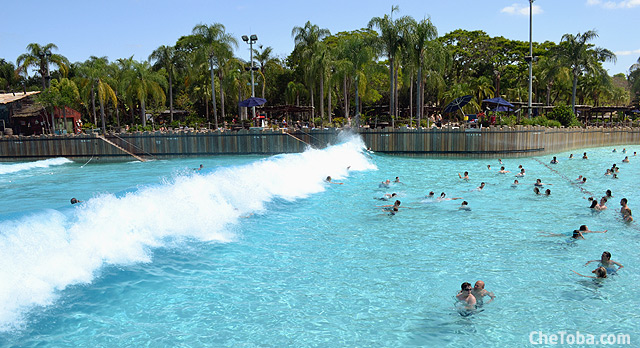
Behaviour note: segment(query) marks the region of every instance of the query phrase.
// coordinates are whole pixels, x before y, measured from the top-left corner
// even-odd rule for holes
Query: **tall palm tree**
[[[155,60],[154,68],[164,68],[168,76],[169,82],[169,102],[170,118],[170,122],[174,122],[173,101],[173,85],[172,81],[175,71],[174,67],[176,63],[176,52],[175,47],[162,45],[152,52],[150,56],[149,55],[149,60]]]
[[[406,37],[408,38],[407,46],[414,64],[418,66],[417,77],[418,84],[416,102],[418,106],[417,110],[418,126],[420,123],[424,102],[421,98],[424,96],[423,85],[423,78],[422,73],[429,42],[436,39],[438,36],[437,28],[433,24],[429,18],[425,18],[419,22],[417,22],[412,18],[407,20],[406,32],[407,31]]]
[[[372,61],[375,55],[371,43],[366,40],[363,36],[357,35],[351,35],[341,42],[340,48],[341,56],[345,58],[344,64],[347,64],[348,69],[350,70],[349,74],[354,81],[355,91],[355,110],[356,126],[359,126],[360,122],[360,92],[363,91],[366,87],[367,78],[364,72],[366,65]]]
[[[67,57],[51,52],[58,49],[58,48],[55,44],[51,43],[41,46],[36,43],[31,43],[26,46],[28,53],[23,54],[18,57],[16,62],[18,66],[18,72],[23,71],[26,75],[28,68],[32,67],[36,68],[41,77],[43,91],[46,87],[46,80],[49,76],[49,64],[53,64],[59,68],[63,76],[66,76],[69,64]]]
[[[313,24],[308,20],[303,27],[295,26],[292,30],[291,34],[294,39],[295,44],[295,48],[302,56],[306,58],[305,71],[305,75],[310,93],[312,107],[314,106],[314,90],[313,86],[319,74],[319,71],[312,61],[315,52],[320,50],[323,47],[319,44],[322,39],[330,35],[330,31],[327,29],[321,28],[317,25]],[[312,117],[315,117],[315,111],[312,109]]]
[[[262,51],[255,49],[253,55],[254,59],[258,64],[259,70],[261,73],[263,79],[262,92],[261,97],[265,99],[266,79],[266,72],[267,66],[273,65],[279,60],[272,55],[273,51],[273,48],[269,46],[263,49],[261,44],[259,47]]]
[[[140,103],[140,109],[143,128],[146,127],[146,103],[149,98],[160,104],[164,104],[166,100],[163,88],[166,88],[167,82],[165,78],[160,74],[151,70],[151,65],[147,62],[137,62],[133,61],[133,70],[136,75],[128,89],[129,93],[134,96]]]
[[[103,97],[107,96],[110,93],[104,92],[111,88],[111,86],[104,86],[110,84],[107,82],[108,76],[108,65],[109,65],[107,57],[100,57],[92,56],[80,66],[78,70],[78,78],[82,97],[89,100],[91,105],[91,111],[93,115],[93,121],[94,125],[97,125],[97,117],[95,99],[100,89]],[[98,102],[104,102],[106,98],[104,98]],[[89,102],[84,105],[89,105]]]
[[[614,53],[607,49],[596,47],[588,42],[598,37],[597,31],[590,30],[582,34],[578,33],[577,35],[568,34],[564,34],[555,54],[555,58],[559,60],[561,63],[570,68],[572,72],[573,82],[571,101],[573,111],[575,114],[575,107],[576,91],[579,78],[585,74],[590,74],[596,71],[601,62],[609,61],[616,62],[616,57]]]
[[[392,6],[391,15],[384,15],[384,17],[375,17],[370,20],[368,24],[369,29],[377,28],[380,32],[380,43],[389,60],[390,92],[390,108],[389,110],[392,121],[392,126],[394,126],[394,119],[396,107],[395,103],[396,99],[396,88],[397,84],[395,80],[396,57],[404,41],[402,34],[403,34],[403,28],[410,18],[405,16],[394,20],[392,17],[393,13],[400,8],[397,6]]]
[[[186,40],[191,41],[195,48],[195,62],[201,64],[209,62],[211,71],[212,98],[215,127],[218,128],[218,122],[215,93],[214,72],[214,66],[218,67],[218,77],[221,82],[224,77],[224,70],[226,62],[232,57],[232,51],[233,47],[237,47],[237,40],[231,35],[227,33],[224,25],[217,23],[209,25],[201,24],[197,25],[193,28],[191,37]],[[221,105],[223,109],[224,100],[222,100]],[[224,95],[223,89],[220,94]]]

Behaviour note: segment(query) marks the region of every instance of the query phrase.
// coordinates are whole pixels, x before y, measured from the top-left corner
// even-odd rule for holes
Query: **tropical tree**
[[[262,44],[258,47],[263,50],[259,51],[258,49],[254,49],[253,58],[258,64],[259,70],[263,80],[262,91],[261,97],[265,99],[266,79],[266,71],[268,66],[277,66],[278,59],[273,56],[273,48],[269,46],[263,49]]]
[[[163,88],[167,88],[167,81],[160,73],[152,71],[149,62],[138,62],[134,61],[133,66],[134,78],[128,88],[128,93],[136,97],[134,98],[140,102],[140,113],[142,121],[142,126],[146,128],[146,103],[149,98],[162,106],[165,103],[166,99]]]
[[[173,78],[175,71],[174,67],[176,63],[176,52],[175,47],[162,45],[152,52],[150,56],[149,55],[149,60],[155,60],[154,68],[158,69],[163,67],[168,77],[169,87],[169,102],[170,118],[170,122],[174,122],[173,101]]]
[[[318,61],[316,58],[315,65],[312,58],[315,54],[317,56],[323,48],[322,44],[320,43],[322,39],[330,35],[330,31],[327,29],[321,28],[317,25],[313,24],[308,20],[303,27],[296,26],[292,30],[291,34],[294,39],[295,44],[294,53],[296,53],[302,57],[306,58],[306,63],[304,67],[304,75],[310,92],[311,104],[312,108],[314,106],[314,86],[319,74],[321,79],[323,78],[321,72],[322,69],[318,69]],[[312,117],[315,117],[315,111],[312,109]],[[324,93],[321,90],[321,95]]]
[[[31,43],[26,46],[28,52],[19,56],[16,62],[18,66],[18,72],[23,72],[28,75],[27,70],[32,67],[41,75],[42,89],[43,91],[46,87],[46,80],[49,76],[49,64],[55,65],[59,68],[63,75],[66,75],[66,72],[69,65],[69,62],[67,58],[51,51],[59,49],[55,44],[51,43],[42,46],[36,43]]]
[[[5,59],[0,58],[0,90],[8,91],[11,87],[11,89],[18,84],[19,75],[16,72],[15,66],[10,62],[5,61]]]
[[[418,67],[417,72],[417,78],[418,84],[416,100],[417,106],[417,111],[418,125],[420,125],[421,116],[424,103],[423,98],[424,94],[423,85],[423,77],[422,73],[429,42],[436,39],[438,35],[437,30],[429,18],[425,18],[419,22],[417,22],[412,18],[407,20],[406,32],[405,36],[407,39],[407,50],[411,59],[413,64]]]
[[[590,41],[598,37],[597,31],[591,30],[581,34],[579,33],[575,35],[569,34],[564,34],[555,54],[555,58],[564,65],[571,69],[573,80],[572,94],[571,97],[572,110],[575,114],[575,107],[576,91],[579,78],[585,74],[591,74],[596,72],[602,62],[608,61],[615,62],[616,58],[615,54],[610,50],[594,46]]]

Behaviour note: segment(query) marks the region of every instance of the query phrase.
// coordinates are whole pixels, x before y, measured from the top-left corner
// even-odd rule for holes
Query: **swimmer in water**
[[[437,201],[444,201],[455,200],[462,199],[462,197],[446,198],[445,199],[446,195],[443,191],[438,199],[437,197]]]
[[[519,177],[524,177],[525,175],[525,170],[523,167],[520,172],[521,173],[519,173],[514,176]]]
[[[575,180],[577,181],[581,181],[583,178],[582,174],[581,176],[580,174],[579,177]]]
[[[569,159],[573,159],[573,154],[570,154]]]
[[[553,164],[557,164],[558,162],[557,158],[555,157],[557,156],[553,156],[553,158],[550,163]]]
[[[73,204],[81,203],[83,201],[79,201],[79,200],[75,198],[71,198],[70,202],[73,206]]]
[[[326,176],[328,177],[324,180],[327,182],[333,184],[337,184],[341,185],[344,183],[338,182],[333,182],[331,176]]]
[[[536,195],[540,195],[540,191],[538,187],[534,187],[533,191]]]
[[[461,291],[456,295],[456,299],[461,302],[465,304],[465,308],[469,310],[471,310],[475,309],[476,303],[477,302],[475,297],[471,293],[473,289],[470,283],[466,282],[464,282],[461,286]]]
[[[573,239],[585,239],[583,234],[590,233],[606,233],[607,231],[608,230],[600,231],[591,231],[585,226],[587,225],[583,225],[579,227],[581,228],[573,231],[570,237]],[[549,233],[545,235],[542,235],[542,237],[567,237],[567,234],[553,233]]]
[[[582,159],[588,159],[587,153],[585,152],[584,151]]]
[[[545,195],[548,196],[552,193],[551,192],[550,189],[546,189],[545,191]]]
[[[382,182],[377,186],[380,188],[389,188],[390,182],[390,181],[388,178],[387,180]]]
[[[489,165],[487,165],[488,170],[491,170],[491,166]]]
[[[626,148],[623,148],[622,153],[626,153]]]
[[[471,209],[472,208],[468,207],[468,203],[467,201],[463,201],[461,205],[458,209],[461,210],[470,211]]]
[[[480,186],[476,188],[476,190],[481,191],[485,186],[485,182],[481,182]]]
[[[400,177],[395,177],[394,183],[402,183],[399,178]]]
[[[606,197],[602,197],[600,200],[599,204],[597,205],[595,209],[599,210],[603,210],[607,209],[606,202],[607,202],[607,198]]]
[[[428,195],[427,194],[426,198],[430,198],[431,199],[435,198],[435,195],[433,191],[430,191]]]
[[[539,179],[536,179],[536,183],[534,185],[538,187],[542,187],[544,185],[554,185],[552,184],[543,183],[542,184],[541,179],[537,178]]]
[[[516,178],[513,183],[512,185],[511,183],[511,187],[515,188],[516,187],[519,185],[519,182]]]
[[[629,208],[625,210],[623,214],[623,220],[626,222],[633,222],[632,212]]]
[[[614,153],[618,151],[614,148],[612,152]]]
[[[377,198],[378,200],[387,201],[397,196],[397,194],[396,193],[388,194],[389,193],[385,194],[384,193],[383,197]]]
[[[629,161],[628,156],[624,156],[626,157],[621,161],[624,163],[629,163]]]
[[[197,168],[194,168],[195,171],[201,171],[203,168],[203,164],[199,164],[201,165]]]
[[[503,161],[502,163],[501,159],[498,159],[499,164],[502,165],[503,165]]]
[[[609,189],[607,189],[605,193],[605,197],[609,200],[609,199],[613,198],[612,193],[613,192]]]
[[[604,251],[601,256],[601,260],[592,260],[587,262],[584,266],[586,266],[591,263],[594,262],[599,262],[598,266],[601,267],[605,268],[608,274],[614,274],[624,266],[615,261],[611,260],[611,253],[607,251]],[[614,267],[618,265],[618,268]]]
[[[510,173],[510,171],[505,170],[505,167],[503,165],[498,173],[503,173],[501,174]]]
[[[582,181],[580,182],[575,183],[577,184],[585,184],[587,180],[587,179],[586,177],[582,177]]]
[[[589,208],[595,210],[597,210],[598,202],[597,200],[593,200],[592,199],[591,204]]]
[[[584,277],[596,279],[602,279],[607,278],[607,270],[603,267],[598,267],[598,268],[592,271],[592,273],[596,274],[595,278],[594,276],[583,275],[579,273],[572,270],[572,272],[576,273],[576,274],[581,276]]]
[[[483,298],[486,296],[490,296],[490,300],[486,303],[488,304],[494,300],[496,296],[491,292],[488,291],[484,289],[485,285],[484,281],[478,280],[475,284],[473,290],[472,289],[472,294],[476,299],[477,304],[479,305],[483,305]]]
[[[466,172],[465,170],[464,175],[463,177],[460,173],[458,173],[459,177],[460,178],[464,180],[467,180],[468,182],[469,178],[467,170]]]

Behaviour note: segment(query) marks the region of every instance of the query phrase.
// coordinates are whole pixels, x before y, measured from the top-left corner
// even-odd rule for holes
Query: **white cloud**
[[[523,4],[514,3],[513,5],[505,7],[499,12],[504,13],[505,13],[513,15],[519,15],[528,16],[529,14],[529,7],[527,6],[521,5]],[[535,15],[543,13],[543,11],[540,6],[536,5],[533,5],[531,11],[532,9],[532,14]],[[640,1],[640,0],[629,0],[632,1]]]
[[[610,1],[594,0],[587,0],[587,5],[591,6],[598,5],[608,9],[632,8],[640,6],[640,0],[628,0],[616,1],[608,0]]]
[[[621,51],[613,52],[618,56],[622,56],[635,55],[640,54],[640,49],[635,49],[637,50],[631,50]]]

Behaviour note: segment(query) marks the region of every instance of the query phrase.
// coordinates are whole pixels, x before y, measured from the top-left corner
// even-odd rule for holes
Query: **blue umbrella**
[[[495,108],[490,110],[493,111],[497,112],[506,111],[510,111],[514,110],[510,107],[502,105],[500,105]]]
[[[460,97],[455,99],[446,106],[443,113],[447,113],[454,112],[461,109],[463,106],[470,102],[470,100],[474,97],[471,95],[465,95],[467,96]]]
[[[491,104],[495,104],[499,106],[515,107],[513,105],[504,99],[500,97],[495,97],[497,98],[493,98],[482,100],[482,102],[485,102]]]
[[[239,106],[244,107],[252,107],[261,105],[267,102],[267,100],[262,98],[255,97],[251,97],[247,99],[240,102],[239,101]]]

